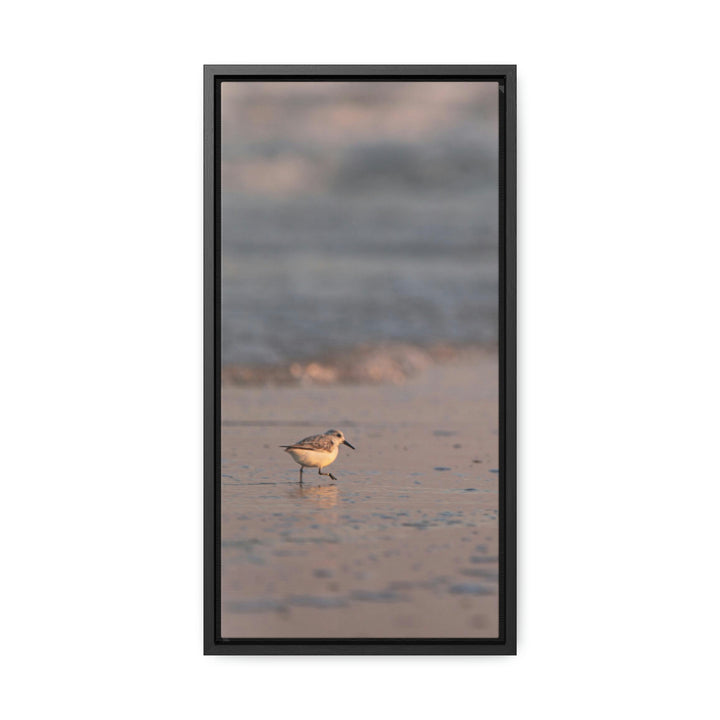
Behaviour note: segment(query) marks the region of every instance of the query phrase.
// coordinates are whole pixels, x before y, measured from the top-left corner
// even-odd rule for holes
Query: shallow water
[[[494,481],[477,473],[472,480],[487,493],[468,504],[464,490],[472,476],[466,473],[457,486],[430,484],[410,489],[400,474],[393,472],[372,478],[356,472],[337,470],[338,482],[318,485],[314,478],[301,486],[294,480],[283,479],[262,483],[253,482],[247,473],[222,483],[223,634],[229,636],[409,636],[495,635],[498,589],[497,556],[488,553],[497,543],[497,496]],[[457,605],[462,596],[482,598],[482,604]],[[362,608],[371,604],[379,613],[370,619]],[[488,549],[478,556],[478,547]],[[294,477],[290,470],[280,474]]]

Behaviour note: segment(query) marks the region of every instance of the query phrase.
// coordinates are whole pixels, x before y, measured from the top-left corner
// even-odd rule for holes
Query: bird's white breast
[[[305,467],[317,467],[322,468],[332,463],[336,459],[338,452],[338,447],[336,446],[329,452],[325,452],[296,448],[288,448],[287,452],[292,456],[295,461]]]

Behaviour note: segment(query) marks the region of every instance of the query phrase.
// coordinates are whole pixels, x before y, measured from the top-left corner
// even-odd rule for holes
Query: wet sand
[[[221,631],[223,638],[280,637],[497,637],[498,628],[498,429],[497,356],[491,352],[475,351],[433,368],[402,384],[289,387],[222,387],[221,542]],[[327,469],[338,478],[319,477],[316,470],[305,469],[303,486],[298,484],[299,466],[278,446],[333,427],[343,431],[356,450],[343,446],[335,463]]]

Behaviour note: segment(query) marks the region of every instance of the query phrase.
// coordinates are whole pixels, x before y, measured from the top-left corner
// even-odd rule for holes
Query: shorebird
[[[330,429],[325,433],[307,437],[291,445],[282,446],[300,466],[300,476],[299,483],[303,483],[303,468],[308,467],[318,467],[318,475],[329,476],[332,480],[336,480],[335,476],[330,473],[323,473],[322,469],[334,462],[337,456],[340,443],[346,445],[352,449],[355,449],[345,438],[341,431]]]

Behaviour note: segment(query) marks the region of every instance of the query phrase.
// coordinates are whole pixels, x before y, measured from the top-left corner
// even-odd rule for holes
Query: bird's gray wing
[[[314,435],[305,438],[292,445],[286,446],[280,446],[289,449],[301,449],[331,452],[334,446],[332,440],[328,437],[324,435]]]

